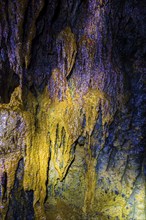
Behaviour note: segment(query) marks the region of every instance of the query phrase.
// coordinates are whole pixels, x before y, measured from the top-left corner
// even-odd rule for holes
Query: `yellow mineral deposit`
[[[75,156],[73,149],[73,145],[80,135],[88,136],[88,157],[86,158],[87,170],[85,177],[86,192],[85,192],[83,212],[87,213],[96,210],[106,215],[109,213],[113,217],[118,215],[121,220],[122,218],[122,210],[125,205],[125,200],[118,195],[115,202],[113,195],[108,193],[104,193],[101,189],[97,190],[97,194],[95,199],[96,184],[97,176],[95,171],[96,159],[92,157],[91,151],[90,140],[95,124],[98,118],[99,111],[100,107],[102,111],[102,126],[111,122],[113,116],[109,114],[110,100],[104,93],[97,89],[89,88],[87,92],[82,95],[75,93],[68,88],[66,78],[70,73],[74,64],[77,50],[76,45],[76,40],[70,28],[67,28],[60,33],[57,40],[62,42],[63,46],[63,53],[64,58],[67,57],[66,69],[66,73],[57,68],[53,70],[52,77],[55,87],[55,97],[51,98],[48,88],[46,87],[43,93],[36,98],[31,92],[28,93],[27,100],[27,108],[24,108],[22,101],[22,92],[20,87],[16,88],[13,93],[9,104],[1,104],[0,109],[5,109],[19,112],[24,119],[26,126],[25,142],[26,146],[25,155],[19,153],[11,156],[12,163],[8,162],[6,157],[5,167],[8,177],[7,191],[9,196],[14,184],[15,174],[17,169],[19,160],[24,156],[25,160],[23,185],[25,190],[34,190],[34,199],[33,203],[35,212],[35,219],[45,219],[44,203],[46,196],[47,180],[48,182],[49,161],[51,157],[55,168],[57,172],[56,181],[62,181],[65,177],[72,162]],[[85,128],[82,127],[84,115],[86,119],[86,124]],[[59,89],[62,93],[62,98],[60,101],[58,95]],[[64,91],[60,89],[65,88]],[[33,38],[33,33],[31,38]]]
[[[48,88],[45,88],[44,92],[36,98],[32,93],[29,93],[27,99],[27,111],[23,108],[21,96],[21,88],[17,87],[13,93],[9,104],[1,104],[0,109],[4,108],[8,110],[18,111],[23,117],[26,124],[26,132],[25,136],[26,152],[23,156],[25,157],[24,178],[23,184],[25,190],[34,190],[34,201],[33,201],[36,219],[45,219],[44,203],[46,196],[46,192],[48,177],[48,169],[50,157],[52,158],[56,171],[57,169],[58,176],[56,176],[56,180],[62,181],[65,177],[70,166],[75,156],[72,150],[72,147],[74,143],[83,132],[82,124],[84,114],[86,117],[86,126],[84,130],[84,135],[88,135],[89,139],[88,144],[88,157],[86,161],[87,165],[87,172],[85,178],[86,190],[85,194],[83,211],[85,212],[97,210],[106,215],[110,213],[113,217],[118,215],[121,220],[122,218],[122,208],[124,211],[125,199],[117,195],[115,202],[113,195],[108,193],[106,195],[101,189],[97,190],[96,201],[95,201],[96,175],[95,169],[96,163],[96,159],[93,159],[91,155],[90,142],[90,138],[98,116],[99,108],[103,110],[104,117],[102,121],[103,125],[110,122],[112,117],[104,112],[104,107],[110,105],[109,99],[103,93],[98,90],[90,89],[88,91],[82,98],[77,95],[72,97],[69,88],[67,88],[63,101],[59,101],[57,96],[55,99],[51,100]],[[6,160],[5,165],[8,176],[8,194],[10,194],[14,184],[15,175],[18,165],[18,163],[23,155],[19,153],[11,156],[12,163]],[[125,208],[125,216],[127,211]]]

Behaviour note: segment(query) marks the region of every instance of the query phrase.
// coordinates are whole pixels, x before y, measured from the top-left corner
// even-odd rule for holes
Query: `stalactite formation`
[[[14,0],[0,1],[0,219],[29,219],[66,220],[70,219],[81,220],[87,219],[118,220],[146,220],[146,182],[146,158],[145,137],[146,131],[145,127],[146,121],[145,117],[146,109],[145,95],[146,90],[145,59],[146,50],[145,37],[146,33],[145,24],[146,20],[145,11],[146,7],[144,1],[116,0],[103,1],[89,0],[42,0],[30,1]]]

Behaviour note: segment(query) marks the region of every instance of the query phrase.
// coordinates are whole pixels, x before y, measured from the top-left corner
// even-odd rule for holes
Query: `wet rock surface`
[[[0,212],[0,219],[54,219],[58,220],[75,219],[88,219],[142,220],[146,219],[146,202],[145,191],[146,169],[146,150],[145,146],[146,122],[146,67],[145,63],[146,45],[145,39],[146,31],[145,25],[146,21],[145,11],[146,7],[144,1],[117,0],[109,1],[82,0],[60,1],[42,0],[30,1],[4,1],[0,3]]]
[[[9,204],[9,208],[6,217],[6,219],[23,219],[30,219],[28,220],[34,219],[33,200],[33,193],[32,191],[26,192],[24,191],[23,186],[24,165],[24,162],[22,158],[19,162],[17,170],[14,184],[13,188],[11,192],[11,198]]]

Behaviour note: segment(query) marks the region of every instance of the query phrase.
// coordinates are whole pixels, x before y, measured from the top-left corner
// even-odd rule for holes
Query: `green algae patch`
[[[127,216],[129,212],[129,210],[125,210],[127,211],[124,213],[123,212],[124,207],[126,206],[126,202],[124,198],[120,195],[116,195],[112,192],[105,193],[102,189],[98,189],[96,194],[96,198],[94,206],[94,210],[98,210],[101,213],[106,216],[111,216],[114,220],[117,216],[120,220],[124,219],[123,215]],[[95,205],[96,203],[96,207]]]

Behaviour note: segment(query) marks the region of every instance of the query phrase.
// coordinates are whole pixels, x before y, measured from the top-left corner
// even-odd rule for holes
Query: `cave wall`
[[[146,50],[145,41],[146,31],[145,27],[146,19],[145,12],[146,6],[143,1],[117,0],[107,1],[85,0],[49,0],[23,1],[19,0],[7,1],[0,2],[0,148],[0,214],[2,219],[115,219],[145,220],[146,216],[145,178],[146,174],[145,123],[146,104],[145,99],[146,88],[145,61]]]

